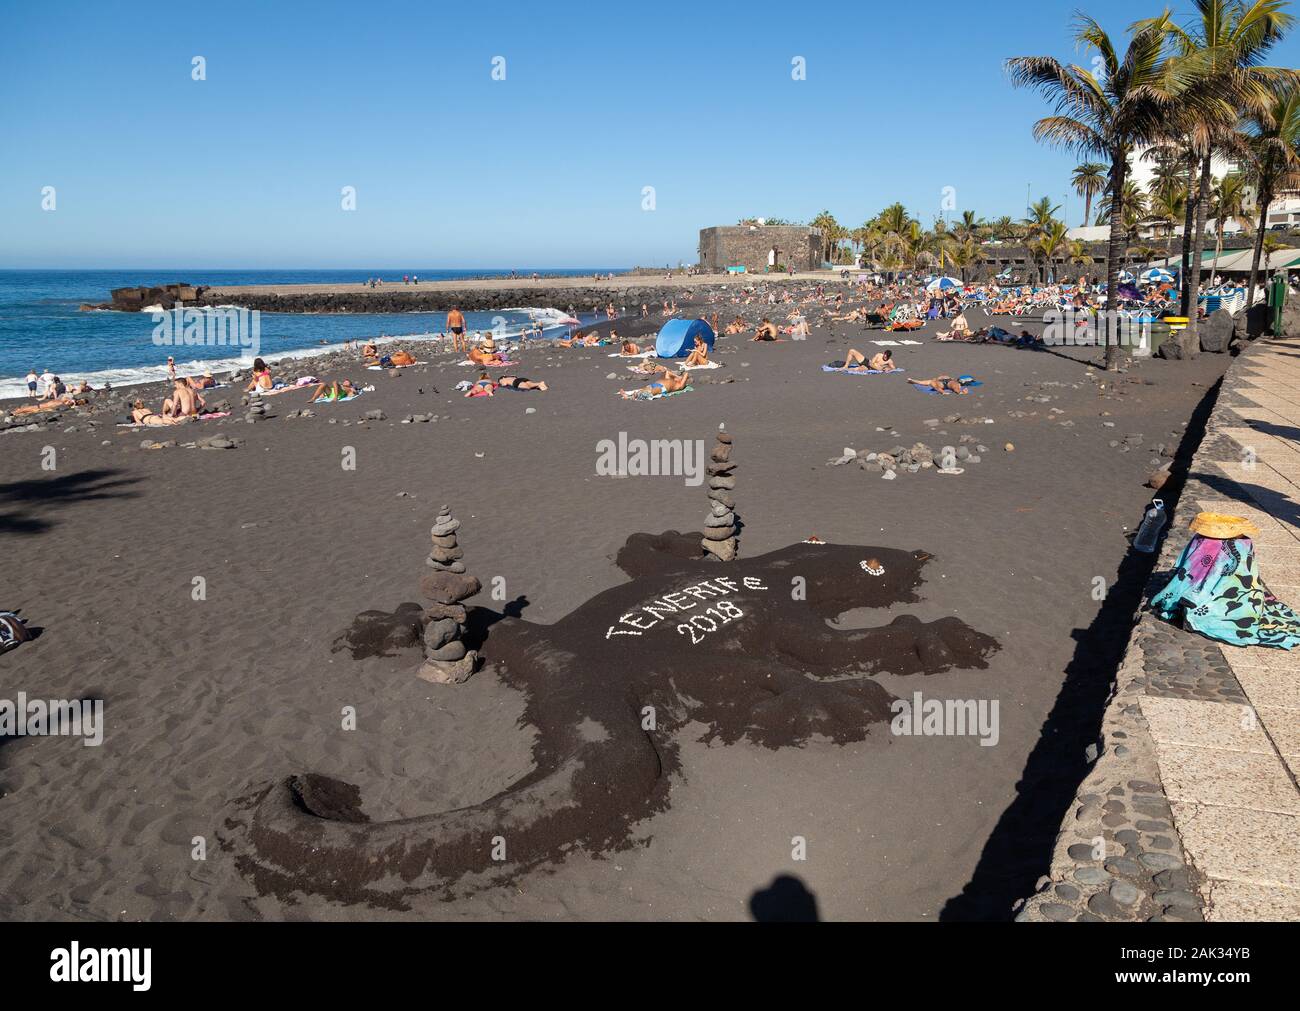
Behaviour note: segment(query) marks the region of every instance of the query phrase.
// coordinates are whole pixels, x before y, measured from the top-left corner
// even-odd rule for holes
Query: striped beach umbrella
[[[964,285],[960,280],[955,278],[943,276],[939,277],[927,284],[926,291],[939,291],[955,289],[961,289]]]
[[[1143,282],[1150,284],[1172,283],[1174,280],[1174,275],[1168,270],[1163,268],[1154,267],[1145,271],[1140,275]]]

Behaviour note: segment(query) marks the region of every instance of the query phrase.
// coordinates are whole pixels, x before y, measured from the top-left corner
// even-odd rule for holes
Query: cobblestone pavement
[[[1057,838],[1051,871],[1016,913],[1019,921],[1300,920],[1300,654],[1275,649],[1225,646],[1140,614],[1103,720],[1098,758],[1079,790]],[[1187,525],[1198,511],[1212,511],[1248,517],[1261,529],[1255,540],[1261,575],[1279,598],[1300,606],[1300,341],[1259,342],[1236,360],[1226,375],[1146,593],[1161,589],[1188,538]]]

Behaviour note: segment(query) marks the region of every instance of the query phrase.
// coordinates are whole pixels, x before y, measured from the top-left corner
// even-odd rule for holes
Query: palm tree
[[[1085,162],[1075,168],[1072,174],[1071,181],[1076,193],[1085,199],[1084,227],[1088,226],[1090,221],[1093,198],[1105,188],[1106,180],[1106,165],[1096,162]]]
[[[1055,260],[1068,241],[1066,225],[1062,222],[1052,219],[1029,245],[1035,259],[1045,262],[1049,271],[1053,268]],[[1039,277],[1043,281],[1047,281],[1046,275]]]
[[[1075,239],[1070,242],[1067,255],[1067,262],[1072,265],[1091,266],[1093,261],[1088,245],[1084,240]]]
[[[982,246],[973,238],[968,238],[961,242],[951,245],[947,250],[948,262],[960,271],[960,278],[964,284],[968,277],[968,271],[983,261]]]
[[[1253,224],[1246,218],[1247,210],[1247,184],[1245,176],[1235,171],[1212,183],[1211,198],[1212,211],[1215,222],[1215,247],[1214,262],[1216,269],[1223,248],[1224,223],[1227,218],[1233,218],[1243,225],[1243,230],[1253,230]]]
[[[1216,99],[1183,140],[1189,165],[1189,197],[1185,212],[1181,313],[1191,321],[1182,334],[1186,347],[1197,348],[1198,314],[1195,308],[1199,290],[1206,218],[1212,197],[1212,159],[1217,149],[1238,156],[1242,153],[1242,138],[1238,130],[1239,113],[1266,110],[1271,96],[1270,86],[1295,78],[1294,72],[1259,64],[1295,21],[1285,10],[1285,0],[1194,0],[1197,12],[1187,29],[1171,26],[1179,48],[1177,71]],[[1221,247],[1221,218],[1217,236]]]
[[[1036,122],[1033,135],[1039,140],[1108,159],[1112,218],[1124,219],[1124,197],[1129,155],[1136,145],[1155,143],[1168,134],[1170,128],[1200,111],[1197,101],[1187,101],[1189,93],[1184,81],[1171,73],[1168,49],[1171,27],[1168,17],[1135,27],[1122,58],[1111,39],[1094,19],[1081,15],[1076,18],[1075,43],[1097,52],[1102,74],[1046,56],[1015,57],[1006,63],[1014,85],[1039,89],[1055,105],[1055,114]],[[1107,257],[1107,280],[1113,303],[1124,246],[1124,234],[1112,225]],[[1107,339],[1105,355],[1108,369],[1119,365],[1116,350]]]
[[[1269,206],[1278,193],[1286,189],[1300,187],[1300,85],[1280,88],[1270,108],[1251,116],[1248,128],[1252,151],[1249,170],[1250,179],[1256,190],[1259,209],[1259,217],[1247,290],[1247,307],[1253,304],[1256,285],[1265,236]]]
[[[1044,197],[1028,207],[1028,215],[1022,222],[1026,230],[1025,238],[1032,242],[1043,235],[1057,220],[1055,216],[1056,212],[1060,210],[1060,205],[1053,205],[1049,197]]]
[[[820,229],[822,233],[822,254],[821,258],[823,262],[832,260],[832,252],[836,241],[835,236],[840,227],[835,218],[829,210],[823,210],[810,223],[812,227]]]
[[[1187,191],[1179,189],[1166,188],[1157,190],[1152,194],[1149,213],[1151,218],[1165,225],[1167,240],[1167,256],[1172,259],[1174,224],[1184,217],[1187,203]]]
[[[989,227],[992,237],[1004,241],[1016,237],[1016,226],[1012,218],[1008,216],[1001,216],[993,221]]]

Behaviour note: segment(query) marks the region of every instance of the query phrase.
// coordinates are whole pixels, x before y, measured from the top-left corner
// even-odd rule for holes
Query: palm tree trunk
[[[1255,238],[1251,270],[1249,276],[1246,299],[1246,318],[1249,323],[1250,311],[1254,302],[1254,294],[1259,270],[1267,220],[1268,209],[1272,199],[1272,194],[1266,191],[1260,194],[1260,215],[1259,224]]]
[[[1189,323],[1184,332],[1186,339],[1184,343],[1185,349],[1194,352],[1199,350],[1199,291],[1204,241],[1204,232],[1208,208],[1210,189],[1212,183],[1211,168],[1211,154],[1207,153],[1202,160],[1200,177],[1197,193],[1198,198],[1191,252],[1191,263],[1184,272],[1186,299],[1186,305],[1182,315],[1189,318]]]
[[[1092,191],[1088,190],[1085,194],[1085,209],[1084,228],[1089,227],[1089,224],[1091,215]]]
[[[1127,169],[1127,151],[1120,149],[1112,152],[1112,163],[1110,175],[1111,195],[1111,207],[1110,216],[1111,226],[1107,254],[1107,309],[1113,313],[1118,304],[1118,277],[1124,249],[1124,186]],[[1112,327],[1106,326],[1104,330],[1105,349],[1104,353],[1105,365],[1108,370],[1118,370],[1118,349],[1110,340]]]
[[[1188,157],[1188,186],[1185,210],[1180,272],[1179,277],[1181,289],[1180,308],[1180,315],[1188,318],[1191,296],[1188,284],[1194,216],[1197,210],[1203,190],[1198,186],[1193,186],[1198,160],[1194,153]]]

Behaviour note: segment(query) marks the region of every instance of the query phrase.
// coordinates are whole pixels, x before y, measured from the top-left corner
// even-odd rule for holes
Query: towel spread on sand
[[[647,351],[636,354],[623,354],[619,352],[609,354],[608,357],[635,358],[647,358],[658,357],[656,351],[652,349]]]
[[[506,360],[496,363],[484,364],[467,359],[456,363],[462,366],[477,366],[487,369],[513,367],[519,363],[511,360]]]
[[[901,342],[893,340],[876,340],[871,342],[878,346],[898,346]]]
[[[679,366],[680,370],[685,372],[701,370],[707,370],[720,368],[723,366],[718,362],[709,362],[705,364],[689,366],[683,365]],[[643,372],[642,366],[636,366],[630,365],[625,367],[630,371],[649,375],[649,372]]]
[[[905,372],[905,369],[895,369],[888,372],[881,370],[874,370],[855,367],[835,367],[825,364],[822,368],[823,372],[841,373],[861,375],[879,375]]]

